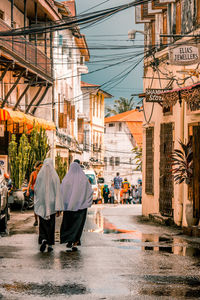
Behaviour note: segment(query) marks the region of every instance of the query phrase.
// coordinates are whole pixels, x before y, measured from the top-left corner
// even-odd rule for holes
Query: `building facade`
[[[78,27],[74,27],[70,29],[55,32],[54,39],[53,61],[55,82],[54,86],[55,118],[56,127],[57,127],[55,142],[55,149],[54,153],[55,157],[59,153],[63,160],[67,161],[68,165],[76,158],[82,160],[83,151],[82,142],[80,139],[80,135],[81,125],[83,121],[83,97],[81,87],[81,74],[89,73],[84,61],[89,61],[89,52],[86,41],[85,36],[81,34]],[[75,17],[76,9],[75,1],[64,1],[62,2],[55,2],[58,9],[63,18]]]
[[[133,148],[138,147],[142,147],[142,113],[136,110],[132,110],[117,115],[105,118],[104,148],[104,165],[105,163],[104,174],[105,182],[110,184],[113,179],[116,175],[116,172],[119,172],[122,179],[127,178],[131,184],[138,184],[138,180],[141,180],[142,178],[141,170],[136,170],[137,166],[134,153],[133,152]]]
[[[156,1],[150,1],[145,4],[138,5],[136,9],[136,23],[145,23],[145,47],[144,72],[144,93],[143,97],[144,117],[143,144],[143,215],[158,214],[171,217],[177,225],[185,227],[198,224],[200,213],[199,180],[199,155],[197,155],[199,147],[199,124],[200,120],[199,99],[199,63],[200,59],[199,52],[199,40],[195,36],[199,34],[200,18],[200,2],[197,0],[172,0],[160,0]],[[189,184],[175,184],[171,171],[171,155],[174,149],[180,149],[179,139],[186,144],[191,141],[193,149],[193,181]]]
[[[55,125],[45,120],[52,120],[52,89],[53,83],[52,60],[52,53],[51,48],[53,40],[52,34],[46,32],[45,39],[40,40],[40,34],[31,34],[21,35],[13,37],[9,36],[2,36],[0,40],[0,112],[1,137],[0,138],[0,150],[1,160],[8,156],[8,144],[12,133],[18,135],[22,134],[25,130],[33,128],[33,124],[37,124],[46,129],[55,129]],[[0,31],[9,31],[12,29],[22,28],[31,25],[35,25],[41,22],[57,21],[60,17],[57,9],[53,1],[34,1],[30,0],[18,1],[1,0],[0,5]],[[51,146],[54,140],[50,140]]]
[[[83,94],[83,109],[84,119],[83,123],[80,123],[79,130],[79,139],[82,143],[84,151],[83,156],[83,162],[87,165],[92,167],[100,177],[103,175],[104,165],[104,99],[113,97],[106,92],[101,89],[99,85],[90,84],[82,81],[81,86]]]

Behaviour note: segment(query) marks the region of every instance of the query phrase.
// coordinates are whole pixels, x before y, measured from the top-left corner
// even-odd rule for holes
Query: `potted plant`
[[[185,144],[181,141],[179,141],[180,147],[180,149],[175,149],[173,152],[171,156],[172,162],[172,169],[171,171],[174,177],[174,179],[175,183],[179,184],[183,183],[183,182],[187,184],[189,190],[192,190],[193,170],[193,152],[191,140],[189,142]],[[195,225],[198,220],[194,218],[193,217],[193,206],[192,199],[187,199],[189,200],[186,205],[185,212],[185,213],[186,218],[188,226]]]
[[[56,170],[60,180],[61,183],[67,171],[68,167],[67,162],[65,161],[63,162],[61,157],[60,156],[60,155],[61,154],[57,153],[56,160]]]
[[[31,149],[30,150],[29,161],[26,176],[27,179],[29,180],[31,172],[33,171],[35,164],[38,161],[43,161],[46,157],[50,149],[50,146],[48,142],[48,137],[47,137],[45,129],[39,128],[36,126],[35,125],[30,134],[30,145]]]
[[[13,194],[14,202],[21,205],[23,208],[24,199],[23,192],[21,189],[21,187],[25,179],[25,177],[28,165],[30,150],[30,144],[29,144],[27,136],[24,134],[20,137],[19,146],[18,146],[16,141],[16,137],[13,133],[8,149],[9,155],[10,169],[11,177],[13,188]]]

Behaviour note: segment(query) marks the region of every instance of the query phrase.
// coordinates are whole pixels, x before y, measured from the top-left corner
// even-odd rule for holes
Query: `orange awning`
[[[55,130],[56,128],[54,123],[50,121],[40,118],[35,117],[30,115],[28,115],[20,111],[14,111],[10,108],[5,108],[7,109],[0,109],[0,121],[7,121],[7,120],[11,121],[15,123],[19,123],[23,124],[27,126],[28,130],[31,130],[35,124],[36,127],[37,126],[41,127],[46,130]]]

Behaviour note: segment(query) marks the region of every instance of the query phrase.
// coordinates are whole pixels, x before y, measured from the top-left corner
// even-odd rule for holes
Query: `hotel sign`
[[[200,54],[199,47],[191,45],[182,45],[175,48],[171,48],[170,51],[170,63],[176,65],[190,65],[198,63],[200,59]]]
[[[162,103],[163,101],[161,93],[165,91],[164,89],[146,89],[146,93],[145,91],[146,97],[146,102]]]

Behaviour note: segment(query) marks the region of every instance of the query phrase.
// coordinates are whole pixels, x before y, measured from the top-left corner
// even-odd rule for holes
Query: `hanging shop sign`
[[[0,125],[0,137],[4,137],[4,125]]]
[[[165,91],[164,89],[146,89],[146,93],[145,91],[146,97],[146,102],[162,103],[163,101],[161,93]]]
[[[170,51],[170,64],[179,65],[192,65],[198,63],[200,58],[200,54],[199,47],[191,45],[182,45],[175,48],[171,48]]]

